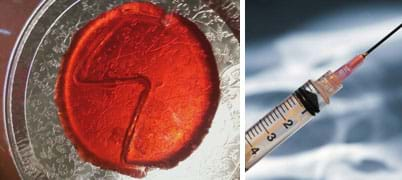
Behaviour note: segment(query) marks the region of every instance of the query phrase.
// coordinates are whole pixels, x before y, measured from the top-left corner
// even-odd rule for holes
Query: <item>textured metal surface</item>
[[[43,2],[26,27],[11,58],[7,82],[5,108],[8,134],[15,161],[21,177],[25,179],[38,177],[48,179],[123,179],[128,177],[112,171],[103,170],[80,160],[74,148],[65,136],[58,120],[56,107],[53,98],[56,77],[62,56],[68,47],[73,34],[90,20],[106,10],[125,2],[123,1],[101,1],[89,0],[75,1],[60,0]],[[205,34],[212,46],[220,74],[222,97],[216,114],[209,132],[199,147],[191,156],[174,168],[169,170],[151,170],[146,178],[156,179],[160,178],[193,179],[238,179],[239,173],[237,168],[239,161],[239,56],[239,47],[238,40],[220,16],[205,3],[196,1],[182,1],[153,2],[159,5],[169,12],[176,12],[194,22]]]

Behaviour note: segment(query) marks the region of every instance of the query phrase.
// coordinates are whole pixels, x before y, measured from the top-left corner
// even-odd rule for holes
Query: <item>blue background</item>
[[[308,124],[268,156],[263,159],[246,173],[247,179],[389,179],[402,179],[402,29],[367,57],[363,65],[345,82],[342,90],[331,99],[330,105],[325,108]],[[334,70],[358,54],[364,52],[395,27],[402,23],[402,2],[392,1],[341,1],[337,0],[315,1],[277,1],[247,0],[246,5],[246,115],[246,129],[305,82],[309,79],[316,79],[327,71]]]

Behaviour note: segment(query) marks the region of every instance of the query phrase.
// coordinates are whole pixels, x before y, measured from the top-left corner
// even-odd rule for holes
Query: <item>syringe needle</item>
[[[344,81],[354,70],[355,69],[364,61],[365,57],[380,45],[391,36],[396,32],[402,27],[402,24],[399,25],[399,26],[394,29],[378,42],[368,50],[362,54],[360,54],[355,57],[347,63],[342,66],[335,71],[334,73],[340,82]]]
[[[368,50],[364,53],[361,55],[366,56],[379,46],[381,44],[391,36],[402,27],[402,22],[399,26],[394,29],[383,38]]]
[[[247,130],[245,134],[246,150],[245,149],[246,170],[250,169],[255,164],[271,151],[310,121],[312,117],[319,113],[322,108],[329,103],[330,98],[338,91],[342,88],[342,82],[364,61],[365,57],[391,36],[397,31],[402,28],[402,24],[400,24],[366,52],[358,55],[342,66],[334,72],[329,71],[315,81],[309,80],[280,104],[275,107],[272,111],[268,113]]]

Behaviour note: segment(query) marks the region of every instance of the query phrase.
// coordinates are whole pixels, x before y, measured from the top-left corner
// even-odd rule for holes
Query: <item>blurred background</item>
[[[308,124],[268,156],[263,159],[246,173],[247,179],[326,179],[385,179],[390,180],[402,178],[402,31],[399,31],[369,56],[366,61],[344,84],[344,88],[331,99],[331,103]],[[352,1],[332,0],[280,1],[248,0],[245,7],[246,41],[246,129],[268,112],[277,104],[309,79],[315,79],[329,70],[334,70],[356,55],[368,49],[390,31],[402,23],[402,1]]]

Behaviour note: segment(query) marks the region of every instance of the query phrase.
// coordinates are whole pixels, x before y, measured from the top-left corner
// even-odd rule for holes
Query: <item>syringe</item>
[[[401,24],[393,30],[367,51],[355,57],[334,72],[328,71],[317,80],[315,81],[309,80],[270,112],[248,129],[245,134],[246,147],[245,152],[245,165],[246,171],[249,169],[267,154],[280,144],[285,141],[307,123],[326,105],[329,104],[330,97],[342,88],[342,83],[363,61],[368,54],[369,54],[393,34],[401,28],[402,24]]]

